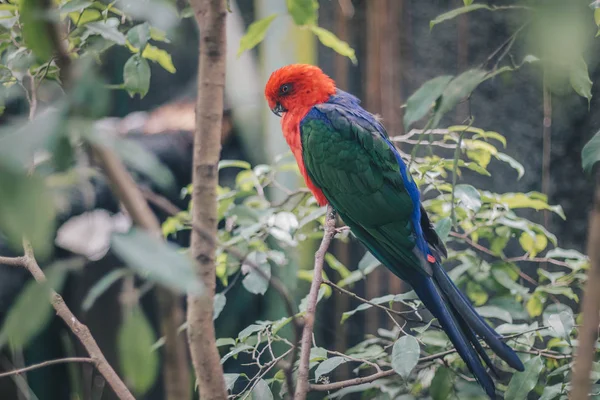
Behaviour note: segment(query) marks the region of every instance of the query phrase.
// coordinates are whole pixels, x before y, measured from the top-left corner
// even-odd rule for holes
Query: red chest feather
[[[319,205],[323,206],[329,203],[321,190],[313,184],[308,175],[305,167],[302,155],[302,148],[300,132],[300,122],[311,108],[306,108],[308,109],[285,113],[281,121],[283,134],[298,164],[300,172],[304,178],[306,185],[313,194]]]

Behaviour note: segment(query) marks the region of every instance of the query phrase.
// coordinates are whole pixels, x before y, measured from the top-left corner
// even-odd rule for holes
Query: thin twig
[[[309,369],[310,353],[315,316],[319,290],[322,282],[322,273],[324,262],[324,257],[335,234],[335,212],[329,204],[327,207],[327,216],[324,227],[325,232],[319,248],[315,254],[313,279],[308,297],[306,312],[304,316],[304,327],[301,342],[300,359],[296,389],[294,396],[294,400],[305,400],[309,389]]]
[[[19,267],[23,266],[25,262],[25,258],[21,256],[22,257],[8,257],[0,256],[0,265],[4,265],[8,266]]]
[[[36,364],[22,368],[2,373],[0,373],[0,378],[9,377],[9,376],[21,374],[30,371],[42,368],[49,366],[58,364],[71,363],[85,363],[96,364],[96,362],[93,358],[77,357],[72,357],[70,358],[65,358],[46,361]]]

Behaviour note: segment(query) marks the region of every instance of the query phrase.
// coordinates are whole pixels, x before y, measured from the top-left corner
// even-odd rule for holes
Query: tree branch
[[[20,267],[24,265],[25,259],[24,257],[8,257],[0,256],[0,265],[3,265],[16,267]]]
[[[304,327],[301,341],[300,360],[298,371],[297,383],[294,398],[294,400],[305,400],[309,389],[309,371],[310,351],[312,343],[312,337],[319,290],[322,282],[322,273],[324,262],[324,258],[332,239],[335,234],[335,212],[329,204],[327,210],[327,216],[324,228],[325,232],[320,246],[315,255],[313,279],[308,297],[307,307],[304,319]]]
[[[60,295],[52,290],[51,293],[51,303],[57,314],[67,325],[73,334],[77,337],[88,353],[99,371],[103,376],[111,387],[119,399],[124,400],[135,400],[132,394],[110,365],[103,354],[92,335],[88,327],[80,322],[70,310]],[[46,278],[44,273],[39,266],[34,256],[31,245],[24,239],[24,246],[25,256],[22,257],[23,265],[31,274],[37,282],[45,282]]]
[[[226,0],[190,0],[197,24],[201,27],[196,112],[196,128],[194,138],[192,212],[192,221],[208,233],[211,238],[217,238],[217,205],[218,165],[221,149],[221,136],[225,78],[226,54],[226,19],[227,13]],[[213,316],[213,300],[216,282],[215,268],[216,240],[208,241],[203,239],[194,229],[191,236],[191,253],[197,261],[196,273],[203,283],[206,289],[202,296],[188,295],[188,309],[187,313],[188,327],[188,340],[201,400],[227,400],[227,394],[220,357],[216,344]]]
[[[579,331],[579,344],[576,352],[574,368],[572,379],[572,390],[570,398],[574,400],[581,400],[588,399],[591,386],[590,375],[593,363],[596,357],[596,350],[595,345],[597,340],[600,320],[599,312],[600,306],[600,194],[600,172],[597,171],[594,207],[590,215],[588,233],[588,255],[590,259],[590,267],[584,289],[582,309],[583,325]]]
[[[37,364],[14,370],[3,373],[0,373],[0,378],[8,377],[14,375],[21,374],[30,371],[58,364],[69,363],[85,363],[96,364],[96,362],[93,358],[75,357],[65,358],[53,360],[45,361]]]

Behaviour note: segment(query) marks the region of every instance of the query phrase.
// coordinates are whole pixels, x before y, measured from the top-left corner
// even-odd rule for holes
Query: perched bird
[[[420,193],[399,153],[376,117],[361,107],[358,98],[337,88],[334,81],[317,67],[311,65],[293,64],[281,68],[272,73],[265,88],[265,95],[270,108],[281,120],[283,134],[295,158],[308,187],[320,205],[330,204],[355,235],[379,261],[400,278],[410,284],[423,303],[437,319],[469,369],[490,397],[495,399],[495,385],[483,364],[482,360],[495,372],[494,367],[478,338],[482,339],[490,349],[514,369],[523,371],[523,364],[516,354],[483,319],[449,277],[441,264],[442,257],[447,257],[446,248],[436,233],[420,200]]]

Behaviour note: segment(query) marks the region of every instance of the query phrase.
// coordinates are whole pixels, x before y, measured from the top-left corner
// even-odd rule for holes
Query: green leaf
[[[329,31],[323,28],[317,26],[311,25],[310,28],[312,32],[316,35],[319,40],[323,45],[332,49],[341,55],[349,58],[355,66],[357,63],[357,59],[355,54],[355,50],[346,42],[339,39],[336,35]]]
[[[520,235],[519,242],[523,250],[527,252],[531,258],[535,257],[539,253],[547,247],[548,241],[545,235],[540,234],[536,234],[534,239],[530,234],[524,232]]]
[[[247,31],[245,35],[241,38],[239,48],[237,54],[239,56],[245,51],[250,50],[263,41],[267,31],[273,21],[277,16],[277,14],[273,14],[254,22],[249,26]]]
[[[451,110],[464,99],[468,97],[475,88],[485,79],[486,71],[479,69],[472,69],[467,71],[466,71],[449,82],[444,91],[439,102],[439,105],[434,114],[433,121],[430,127],[434,128],[438,125],[442,117]],[[475,5],[469,6],[474,8]]]
[[[126,382],[139,397],[147,392],[153,385],[157,377],[159,369],[159,361],[158,354],[151,349],[156,340],[156,336],[150,323],[139,306],[133,308],[126,317],[118,332],[117,343],[120,366]]]
[[[526,308],[528,313],[530,317],[534,318],[542,314],[543,308],[543,300],[542,296],[540,292],[534,292],[528,300],[526,304]]]
[[[23,348],[44,329],[53,315],[51,302],[51,290],[60,291],[64,283],[66,275],[67,269],[59,264],[55,264],[44,269],[47,281],[38,283],[37,281],[31,280],[27,283],[11,307],[8,313],[0,331],[0,349],[8,341],[14,348]]]
[[[128,16],[132,17],[137,20],[146,20],[152,25],[164,31],[168,30],[177,24],[179,20],[176,7],[173,3],[167,0],[118,0],[117,3],[118,7]]]
[[[26,46],[30,49],[40,61],[45,62],[51,58],[54,51],[54,46],[48,34],[48,29],[51,29],[46,15],[42,11],[44,8],[44,0],[21,0],[19,6],[19,13],[23,38]]]
[[[489,297],[487,292],[477,283],[473,281],[468,281],[466,288],[466,293],[469,298],[474,304],[475,306],[479,306],[485,304]]]
[[[573,63],[571,68],[569,77],[571,85],[575,92],[588,100],[588,107],[592,97],[592,82],[589,77],[588,68],[584,58],[580,58]]]
[[[104,293],[116,282],[127,275],[128,271],[125,269],[117,269],[112,271],[104,276],[93,285],[88,292],[82,303],[82,311],[86,312],[89,311],[97,299]]]
[[[433,107],[435,103],[442,94],[449,83],[452,80],[453,76],[447,75],[434,78],[426,82],[414,93],[407,100],[404,118],[404,126],[406,130],[415,122],[423,118],[429,111]]]
[[[267,259],[267,255],[263,252],[252,251],[247,257],[246,260],[256,266],[266,275],[267,279],[266,279],[245,261],[242,267],[242,271],[246,271],[246,275],[242,282],[243,285],[250,293],[264,295],[269,286],[269,280],[271,276],[271,267]]]
[[[431,383],[430,390],[430,395],[433,400],[445,400],[449,398],[453,388],[453,375],[450,369],[445,367],[441,367],[437,369],[437,370],[433,379]]]
[[[213,321],[217,319],[224,308],[226,304],[226,297],[223,293],[219,293],[215,295],[213,302]]]
[[[420,352],[420,347],[418,342],[414,337],[406,335],[408,336],[403,336],[394,343],[392,351],[392,357],[391,361],[393,370],[403,378],[406,379],[410,376],[411,372],[418,363]]]
[[[340,365],[345,363],[349,360],[346,357],[337,356],[328,359],[319,364],[315,371],[315,381],[318,382],[321,376],[328,374]]]
[[[29,176],[23,171],[16,171],[12,168],[7,168],[0,159],[0,230],[12,248],[17,251],[22,250],[22,242],[23,236],[27,237],[31,244],[38,260],[43,261],[50,257],[53,250],[53,236],[55,231],[56,215],[53,196],[46,187],[43,178],[37,174]]]
[[[343,279],[347,278],[350,274],[351,273],[346,266],[342,263],[330,253],[325,254],[325,260],[331,268],[338,272],[340,275],[342,279]]]
[[[564,388],[565,384],[561,382],[554,385],[549,386],[547,385],[545,386],[541,396],[538,400],[552,400],[556,398],[563,393]]]
[[[557,258],[577,260],[583,260],[587,258],[586,256],[578,251],[570,249],[565,249],[557,247],[548,251],[546,254],[546,258]]]
[[[120,23],[117,18],[109,18],[104,21],[91,22],[85,25],[85,26],[90,33],[102,36],[106,40],[113,42],[119,45],[126,45],[126,36],[117,29]]]
[[[496,306],[491,306],[487,306],[477,307],[476,310],[482,317],[489,318],[496,318],[508,323],[512,323],[513,319],[511,313],[508,311]]]
[[[80,12],[92,5],[93,3],[92,1],[84,0],[73,0],[63,4],[60,8],[60,13]]]
[[[146,23],[137,25],[130,29],[127,33],[127,39],[132,46],[138,50],[144,49],[151,37],[150,26]]]
[[[525,370],[521,372],[516,372],[510,380],[505,396],[505,400],[523,400],[527,399],[528,394],[537,384],[540,373],[544,367],[544,363],[541,357],[536,357],[524,362]]]
[[[129,58],[125,65],[123,74],[124,78],[124,87],[132,98],[135,94],[139,94],[142,99],[148,92],[150,84],[150,78],[151,72],[147,61],[138,54],[135,54]]]
[[[587,173],[591,173],[592,168],[597,161],[600,160],[600,130],[586,143],[582,150],[582,164],[583,170]]]
[[[317,0],[286,0],[286,4],[288,9],[289,14],[291,15],[296,25],[312,25],[316,24],[318,15],[318,11],[319,5]]]
[[[105,146],[115,151],[128,167],[141,174],[152,181],[161,189],[167,193],[176,189],[175,178],[169,168],[166,167],[155,154],[146,149],[136,142],[132,140],[119,137],[112,135],[103,134],[102,132],[90,132],[86,135],[86,139],[98,145]]]
[[[233,373],[224,373],[224,378],[227,390],[230,391],[234,388],[235,383],[239,377],[240,375],[241,374]]]
[[[518,177],[517,175],[517,180],[520,180],[523,175],[524,175],[525,171],[523,165],[517,161],[513,158],[503,153],[498,152],[498,153],[494,155],[497,159],[506,163],[511,167],[517,171]]]
[[[181,248],[172,243],[166,242],[141,229],[133,227],[128,233],[114,233],[111,238],[111,247],[115,254],[130,267],[143,276],[156,282],[171,288],[181,293],[192,293],[198,295],[204,291],[204,287],[198,279],[194,271],[194,263],[190,257],[181,253]]]
[[[482,204],[480,193],[472,185],[464,184],[456,185],[454,190],[455,198],[459,200],[465,207],[476,212],[481,208]]]
[[[435,225],[435,230],[440,239],[445,243],[446,242],[452,227],[452,222],[450,218],[446,217],[447,218],[440,219]]]
[[[430,30],[436,25],[440,23],[454,18],[460,15],[474,11],[482,9],[493,10],[492,8],[486,5],[482,4],[467,4],[466,5],[467,1],[465,1],[465,7],[458,8],[442,14],[436,17],[434,20],[430,21]]]
[[[273,395],[266,381],[262,379],[259,379],[251,393],[252,400],[273,400]]]
[[[547,322],[550,327],[555,331],[558,336],[564,338],[570,345],[570,334],[573,329],[575,322],[572,313],[563,311],[557,314],[551,314],[548,318]]]
[[[473,0],[463,0],[464,5],[466,6],[470,6],[473,2]]]
[[[537,192],[530,192],[528,193],[507,193],[499,197],[499,202],[505,204],[509,209],[528,208],[532,208],[539,211],[542,210],[548,210],[553,212],[560,216],[561,218],[566,219],[564,212],[561,206],[552,206],[547,203],[545,197],[541,197],[541,194]]]
[[[251,165],[249,162],[241,160],[221,160],[218,165],[218,169],[220,170],[226,168],[239,168],[248,170],[251,169]]]
[[[167,51],[158,48],[152,45],[148,44],[142,53],[142,57],[156,62],[160,65],[167,71],[175,74],[176,70],[173,64],[171,55]]]

